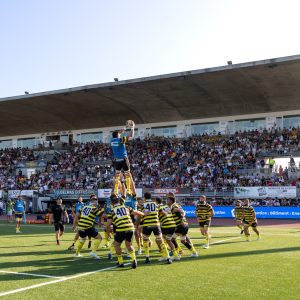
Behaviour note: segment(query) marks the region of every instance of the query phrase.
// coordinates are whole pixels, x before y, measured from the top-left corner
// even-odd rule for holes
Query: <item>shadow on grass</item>
[[[55,276],[73,276],[80,273],[86,272],[90,272],[107,268],[114,267],[117,261],[115,255],[113,261],[106,260],[100,252],[98,253],[102,258],[101,260],[97,261],[92,258],[90,258],[88,253],[83,253],[84,258],[76,259],[73,258],[73,253],[70,253],[70,257],[52,258],[53,259],[46,258],[51,255],[60,254],[65,254],[60,251],[42,251],[32,254],[37,255],[44,255],[46,259],[42,260],[21,261],[15,262],[12,261],[0,263],[0,270],[14,270],[12,271],[21,270],[18,272]],[[198,257],[194,258],[189,258],[183,257],[180,262],[172,262],[176,264],[181,264],[186,262],[195,261],[194,262],[211,259],[219,259],[231,257],[248,257],[253,255],[257,255],[299,251],[300,247],[285,247],[287,248],[266,249],[225,253],[211,254],[202,254]],[[137,257],[138,261],[138,268],[144,268],[149,266],[156,267],[160,267],[168,264],[164,262],[157,262],[158,256],[157,251],[153,250],[150,252],[151,262],[149,265],[144,263],[144,257]],[[124,268],[118,268],[105,271],[106,272],[112,272],[127,271],[131,269],[131,265],[129,265]],[[13,280],[23,280],[24,276],[16,274]],[[7,276],[0,276],[0,281],[7,281]],[[20,253],[9,254],[6,256],[20,255]],[[123,254],[124,263],[130,262],[130,260],[126,260]],[[31,277],[32,276],[26,276],[26,280],[31,279]],[[35,267],[35,271],[31,269]],[[22,255],[26,254],[21,252]],[[36,279],[36,277],[32,278],[32,279]]]

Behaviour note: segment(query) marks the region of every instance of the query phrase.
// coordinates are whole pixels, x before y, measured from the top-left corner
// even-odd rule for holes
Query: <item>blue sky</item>
[[[59,0],[44,1],[30,0],[0,0],[0,98],[24,94],[24,90],[33,93],[112,81],[115,76],[121,80],[204,68],[225,65],[228,60],[238,63],[257,60],[299,54],[300,50],[299,29],[299,17],[300,1],[277,1],[191,0],[179,1],[175,0],[145,1]]]

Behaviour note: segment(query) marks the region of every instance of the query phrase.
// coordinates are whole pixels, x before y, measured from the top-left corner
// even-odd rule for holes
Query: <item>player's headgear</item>
[[[113,130],[112,136],[113,138],[117,138],[118,136],[118,132],[116,129],[114,132]]]

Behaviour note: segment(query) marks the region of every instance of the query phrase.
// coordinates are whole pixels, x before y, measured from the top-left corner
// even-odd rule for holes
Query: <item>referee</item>
[[[69,220],[68,215],[66,210],[65,205],[62,205],[62,198],[60,197],[58,197],[56,201],[56,205],[53,206],[52,209],[49,222],[49,225],[51,225],[52,221],[52,217],[54,220],[54,222],[56,234],[57,245],[60,245],[60,236],[62,236],[63,235],[65,230],[64,215],[66,216],[67,223],[69,223]]]

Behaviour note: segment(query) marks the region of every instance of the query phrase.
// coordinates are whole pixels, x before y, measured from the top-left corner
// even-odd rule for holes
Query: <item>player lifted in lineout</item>
[[[133,121],[129,120],[126,125],[122,130],[118,131],[117,130],[113,132],[112,137],[110,144],[112,148],[114,156],[115,178],[115,188],[114,193],[118,196],[118,190],[121,171],[123,170],[125,174],[126,180],[127,194],[131,196],[131,191],[130,164],[128,159],[126,150],[125,143],[130,140],[134,137],[134,130],[135,124]],[[131,134],[127,137],[120,137],[127,128],[131,128]]]

